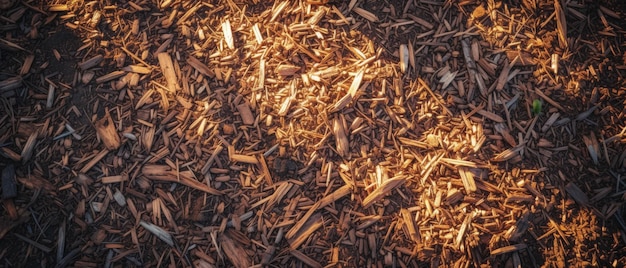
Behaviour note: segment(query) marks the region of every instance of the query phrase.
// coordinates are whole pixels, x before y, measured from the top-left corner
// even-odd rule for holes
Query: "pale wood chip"
[[[301,69],[302,68],[297,66],[289,64],[280,64],[282,65],[278,65],[275,70],[278,75],[285,76],[291,76],[297,74],[295,73]]]
[[[330,111],[332,113],[340,111],[353,101],[354,98],[356,97],[359,90],[360,89],[369,85],[368,83],[364,84],[361,88],[361,83],[366,69],[360,69],[356,74],[347,93],[338,101],[333,105]]]
[[[452,165],[466,167],[475,168],[479,166],[474,162],[465,160],[458,159],[454,159],[442,157],[439,161],[444,162]]]
[[[348,137],[345,130],[345,120],[343,115],[339,115],[333,120],[333,124],[332,128],[336,143],[336,149],[341,157],[348,157],[350,152]]]
[[[409,50],[406,44],[401,44],[399,49],[399,53],[400,63],[399,62],[401,72],[406,72],[410,63],[409,60],[410,55],[409,54]]]
[[[205,64],[201,62],[201,61],[194,57],[191,56],[187,58],[186,62],[196,70],[200,73],[211,78],[215,77],[215,73]]]
[[[352,191],[353,186],[349,185],[344,185],[333,192],[327,195],[322,198],[316,203],[318,208],[319,209],[323,208],[331,204],[345,196],[353,192]]]
[[[458,169],[464,188],[468,194],[476,191],[477,189],[476,184],[474,180],[474,176],[473,173],[468,169],[469,168],[463,167],[458,168]]]
[[[466,215],[465,218],[458,231],[458,233],[454,241],[454,245],[457,247],[459,247],[464,239],[466,235],[465,234],[469,227],[470,227],[472,220],[473,220],[472,215]]]
[[[362,207],[367,208],[383,198],[392,192],[396,188],[404,183],[407,179],[407,175],[398,175],[385,181],[379,186],[362,201]]]
[[[163,52],[156,54],[163,74],[167,82],[167,87],[166,87],[169,92],[174,93],[180,88],[177,77],[171,57],[167,52]]]
[[[252,28],[255,39],[259,45],[262,44],[263,40],[263,38],[259,28],[259,24],[257,23],[255,24],[254,24]]]
[[[231,27],[230,21],[228,20],[227,20],[222,23],[222,33],[223,31],[225,41],[229,49],[234,49],[234,39]]]
[[[174,247],[174,242],[172,237],[171,234],[160,227],[155,225],[151,223],[146,222],[142,220],[139,221],[140,225],[166,243],[170,246]]]

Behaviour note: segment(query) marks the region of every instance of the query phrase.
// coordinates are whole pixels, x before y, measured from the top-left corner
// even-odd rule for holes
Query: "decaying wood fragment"
[[[33,131],[35,132],[31,133],[26,143],[23,148],[20,157],[21,155],[22,162],[26,162],[29,161],[32,155],[37,142],[37,138],[39,134],[38,131]]]
[[[589,205],[589,200],[586,194],[575,184],[571,182],[569,182],[565,187],[565,189],[570,196],[578,203],[581,205],[585,206]]]
[[[17,179],[20,183],[21,184],[30,189],[37,190],[43,190],[44,193],[52,194],[56,194],[57,188],[56,186],[55,186],[49,181],[37,175],[33,175],[26,177],[19,177],[18,175]]]
[[[233,236],[233,231],[229,229],[225,232],[219,237],[219,246],[225,255],[236,268],[246,268],[251,266],[252,264],[246,251],[243,247],[238,240],[233,239],[231,236]]]
[[[14,77],[13,77],[0,81],[0,94],[13,90],[20,87],[22,84],[22,77],[18,76]]]
[[[600,152],[600,147],[594,133],[592,131],[591,134],[588,136],[583,135],[583,140],[592,159],[594,164],[597,165],[599,164],[599,160],[601,155]]]
[[[81,70],[87,70],[92,68],[98,65],[104,59],[103,55],[96,55],[79,63],[78,66]]]
[[[5,209],[8,213],[9,219],[14,220],[18,220],[18,212],[16,207],[13,201],[13,198],[17,197],[17,193],[15,169],[13,164],[10,164],[2,170],[0,184],[2,187],[2,194],[1,198]]]
[[[14,164],[10,164],[8,165],[2,169],[1,182],[0,180],[2,187],[2,199],[13,198],[17,196],[16,180],[15,169]]]
[[[508,79],[510,70],[514,65],[517,60],[516,58],[513,62],[509,63],[506,61],[503,63],[504,65],[501,71],[496,83],[496,90],[501,91],[509,80]]]
[[[255,120],[255,119],[254,115],[253,115],[249,105],[248,104],[244,102],[244,103],[237,105],[237,109],[242,119],[244,124],[249,125],[250,125],[254,124]]]
[[[30,71],[35,58],[35,55],[33,54],[29,54],[25,59],[21,69],[20,70],[19,74],[22,75],[28,74]]]
[[[314,268],[319,268],[323,267],[320,263],[309,257],[301,252],[297,250],[290,250],[290,254],[297,258],[297,259],[301,261],[308,266]]]

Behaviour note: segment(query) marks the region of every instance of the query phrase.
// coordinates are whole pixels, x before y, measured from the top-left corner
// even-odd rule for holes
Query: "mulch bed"
[[[626,197],[626,76],[625,4],[620,1],[364,1],[291,0],[285,1],[24,1],[0,0],[0,163],[3,206],[0,215],[0,266],[113,267],[360,267],[521,267],[618,266],[626,264],[626,230],[624,204]]]

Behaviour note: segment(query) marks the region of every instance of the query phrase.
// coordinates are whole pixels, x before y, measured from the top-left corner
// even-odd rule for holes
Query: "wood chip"
[[[92,68],[98,65],[104,58],[104,56],[102,55],[96,55],[78,64],[78,67],[82,70],[87,70]]]
[[[222,23],[222,33],[223,31],[225,41],[229,49],[234,49],[234,39],[233,34],[231,29],[231,25],[229,20],[227,20]]]
[[[323,226],[323,222],[322,216],[319,212],[308,217],[304,217],[297,223],[301,223],[298,229],[295,226],[288,232],[286,237],[288,240],[291,250],[295,250],[301,246],[316,230]],[[303,221],[304,218],[307,221]]]
[[[242,117],[243,123],[247,125],[251,125],[254,124],[255,120],[255,119],[254,115],[253,115],[249,105],[247,103],[244,103],[237,105],[237,110],[238,110],[241,117]]]
[[[114,150],[118,149],[121,145],[121,140],[115,128],[115,126],[108,110],[106,110],[105,115],[102,119],[96,121],[95,126],[99,137],[102,141],[105,147],[109,150]]]
[[[172,247],[174,246],[174,242],[172,236],[166,231],[160,227],[155,225],[151,223],[146,222],[142,220],[138,223],[140,223],[140,225],[153,234],[167,244]]]
[[[290,250],[290,254],[297,258],[297,259],[301,261],[305,264],[310,267],[316,268],[320,268],[323,267],[322,265],[313,259],[307,256],[301,252],[297,250]]]
[[[15,1],[3,9],[0,26],[3,70],[0,74],[0,159],[0,170],[14,166],[14,181],[2,181],[4,215],[0,215],[0,236],[20,242],[15,249],[0,243],[0,258],[7,263],[22,263],[25,259],[59,266],[96,267],[134,266],[149,267],[331,267],[335,266],[416,267],[432,264],[447,267],[502,266],[557,267],[623,263],[623,234],[624,176],[618,173],[626,166],[624,104],[623,19],[618,7],[584,1],[344,1],[322,0],[288,1],[158,1],[89,2],[80,7],[72,2]],[[592,241],[599,246],[591,249],[583,241]],[[534,254],[530,254],[528,241],[533,241]]]
[[[110,73],[97,78],[96,79],[96,83],[100,84],[116,79],[126,75],[126,72],[124,71],[118,70],[120,71],[114,71]]]
[[[502,247],[496,249],[491,251],[491,255],[498,255],[505,254],[517,251],[523,250],[527,248],[527,245],[525,244],[516,244],[514,245],[513,245]]]
[[[180,171],[172,170],[169,166],[163,165],[147,165],[141,168],[141,173],[148,178],[154,180],[179,183],[210,194],[217,195],[222,195],[223,191],[219,191],[196,180],[195,179],[193,173],[190,171]]]
[[[246,268],[252,265],[248,255],[242,245],[237,241],[232,238],[234,232],[232,230],[228,230],[219,237],[219,245],[223,252],[233,265],[234,267],[239,268]]]
[[[586,194],[575,184],[571,182],[569,182],[565,187],[565,189],[570,196],[579,204],[584,206],[588,206],[589,204],[589,200]]]
[[[196,70],[202,74],[211,78],[215,77],[215,73],[206,65],[196,58],[194,57],[188,57],[186,62]]]
[[[349,157],[349,144],[348,137],[345,130],[345,120],[343,116],[339,114],[333,121],[333,132],[335,137],[336,143],[336,149],[341,157]]]
[[[385,181],[379,186],[362,201],[362,207],[367,208],[380,200],[391,193],[395,188],[401,185],[406,181],[407,177],[406,175],[398,175]]]
[[[458,170],[462,181],[463,183],[464,188],[468,194],[476,191],[477,189],[473,174],[469,170],[469,169],[462,167],[461,166]]]
[[[167,82],[167,89],[169,92],[176,93],[179,88],[180,88],[172,60],[169,54],[165,52],[162,52],[157,54],[158,59],[161,70]]]
[[[596,138],[594,133],[593,132],[588,136],[583,136],[583,140],[594,164],[597,165],[599,164],[599,160],[601,155],[600,153],[600,149],[599,144]]]
[[[379,21],[378,17],[374,14],[366,10],[359,7],[355,7],[351,10],[353,11],[362,17],[366,19],[371,22],[377,22]]]

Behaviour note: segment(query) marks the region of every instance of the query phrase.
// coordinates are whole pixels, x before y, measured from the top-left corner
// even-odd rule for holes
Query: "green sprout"
[[[542,109],[542,102],[538,99],[534,99],[532,105],[532,109],[533,115],[539,115],[541,113]]]

